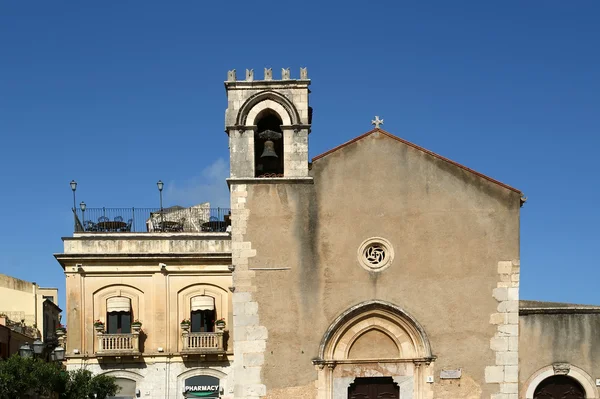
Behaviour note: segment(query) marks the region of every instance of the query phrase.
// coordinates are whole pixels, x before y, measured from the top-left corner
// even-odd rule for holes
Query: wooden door
[[[575,380],[566,376],[554,376],[548,378],[541,382],[534,392],[534,399],[585,399],[585,392],[582,386]]]
[[[370,378],[356,378],[348,389],[348,399],[400,399],[398,386],[391,377],[372,377]]]

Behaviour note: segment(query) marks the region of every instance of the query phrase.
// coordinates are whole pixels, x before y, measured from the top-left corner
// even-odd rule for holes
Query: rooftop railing
[[[175,206],[168,208],[113,208],[86,208],[85,211],[77,208],[75,216],[75,232],[120,233],[135,232],[139,233],[144,232],[226,232],[230,222],[230,208],[191,207],[187,208]]]

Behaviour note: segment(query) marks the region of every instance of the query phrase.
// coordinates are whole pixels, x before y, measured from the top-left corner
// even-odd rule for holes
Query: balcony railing
[[[139,233],[144,232],[225,232],[230,223],[230,208],[212,208],[200,206],[187,208],[177,206],[163,209],[157,208],[87,208],[83,211],[77,208],[75,216],[75,232],[107,232],[116,233],[135,232]]]
[[[97,333],[96,337],[97,345],[96,355],[101,356],[124,356],[131,355],[135,356],[140,354],[139,347],[139,333],[134,333],[127,334],[109,334]]]
[[[183,347],[182,348],[182,353],[187,354],[202,354],[221,353],[225,352],[224,345],[224,331],[210,332],[188,332],[184,331],[182,334]]]

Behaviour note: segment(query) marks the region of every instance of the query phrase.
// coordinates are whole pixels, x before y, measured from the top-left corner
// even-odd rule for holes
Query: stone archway
[[[430,366],[434,359],[427,336],[419,323],[401,308],[388,302],[373,300],[355,305],[337,317],[327,330],[321,342],[318,359],[312,360],[319,370],[318,391],[318,399],[347,399],[350,386],[367,377],[388,378],[398,389],[399,397],[406,399],[420,399],[425,397],[425,391],[430,389],[423,384],[424,369]]]
[[[542,385],[544,381],[556,376],[565,376],[574,380],[583,388],[585,395],[585,399],[597,399],[599,398],[597,389],[594,381],[588,373],[582,369],[569,363],[554,363],[554,364],[546,366],[540,369],[528,378],[523,387],[522,395],[526,399],[534,399],[537,392],[537,388]]]
[[[562,375],[555,375],[543,380],[536,388],[534,392],[534,399],[555,399],[553,398],[562,399],[586,399],[584,388],[573,378]]]

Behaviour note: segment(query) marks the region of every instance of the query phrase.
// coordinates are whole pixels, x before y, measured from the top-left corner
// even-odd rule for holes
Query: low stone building
[[[117,376],[126,397],[176,398],[181,397],[227,398],[370,399],[438,399],[596,398],[595,308],[564,313],[524,302],[519,316],[520,257],[519,250],[520,209],[525,200],[521,191],[386,132],[376,116],[373,129],[308,161],[308,142],[312,121],[307,70],[302,68],[296,80],[285,68],[279,80],[266,68],[263,80],[255,80],[253,71],[247,69],[245,80],[238,80],[235,71],[228,72],[225,128],[229,138],[231,211],[193,224],[202,228],[187,232],[190,221],[164,221],[164,210],[133,214],[127,223],[103,214],[93,226],[64,239],[65,253],[55,255],[67,274],[68,368],[83,367]],[[136,221],[153,219],[152,231],[134,228]]]
[[[526,399],[560,397],[556,392],[562,392],[565,398],[571,399],[588,398],[599,398],[597,385],[600,385],[600,341],[600,306],[581,305],[533,301],[520,301],[520,351],[519,355],[520,377],[520,397]]]

